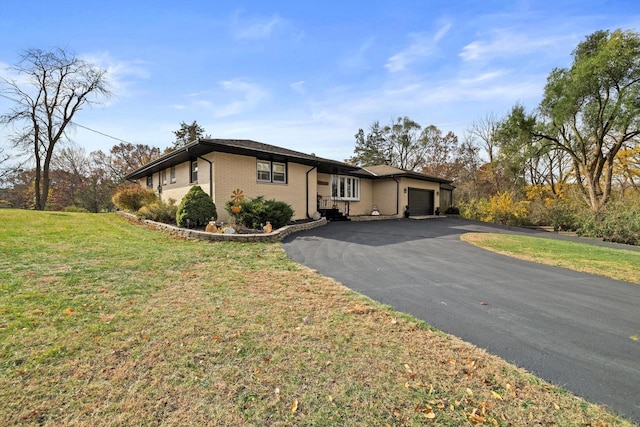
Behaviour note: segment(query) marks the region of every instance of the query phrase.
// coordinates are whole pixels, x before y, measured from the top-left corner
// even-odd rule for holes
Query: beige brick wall
[[[371,179],[366,179],[360,178],[360,201],[352,201],[350,204],[350,215],[370,215],[372,210],[373,202],[373,183]]]
[[[331,197],[331,186],[332,174],[318,173],[317,176],[317,194],[323,197]]]
[[[400,184],[401,192],[400,190],[401,208],[401,213],[403,213],[405,208],[408,203],[408,189],[406,194],[403,189],[414,188],[432,190],[434,191],[434,209],[439,207],[440,201],[439,194],[440,184],[435,182],[430,182],[412,179],[410,178],[402,178]]]
[[[176,204],[179,204],[183,197],[188,192],[192,185],[196,185],[196,183],[192,184],[189,182],[190,178],[190,162],[186,162],[176,166],[176,183],[170,183],[170,169],[166,169],[167,179],[167,185],[163,185],[162,190],[161,198],[165,201],[172,199],[176,200]],[[201,160],[198,163],[198,184],[208,195],[209,191],[208,181],[209,183],[209,171],[208,164]],[[157,184],[156,177],[162,176],[158,174],[154,174],[154,181],[157,190]],[[206,183],[202,182],[206,179]]]
[[[315,212],[317,188],[317,170],[312,170],[309,174],[309,191],[307,200],[307,172],[313,167],[294,163],[288,163],[286,184],[257,182],[257,158],[224,153],[213,153],[215,190],[214,195],[214,201],[217,207],[220,220],[228,221],[228,215],[224,209],[224,205],[231,197],[233,191],[238,188],[242,190],[245,197],[254,198],[262,195],[267,199],[273,199],[290,204],[294,210],[293,219],[307,219],[307,202],[310,216]]]
[[[381,215],[393,215],[397,213],[400,215],[402,214],[401,208],[397,206],[397,182],[390,178],[388,179],[381,179],[373,182],[373,190],[374,196],[372,202],[379,207],[378,208]]]
[[[317,196],[331,197],[331,174],[317,173],[317,169],[312,169],[308,176],[308,199],[307,194],[307,172],[313,167],[294,163],[288,163],[286,184],[257,182],[256,157],[215,152],[203,156],[213,163],[213,199],[216,204],[219,220],[228,221],[229,217],[224,208],[226,201],[230,199],[233,191],[239,187],[246,197],[253,198],[261,195],[268,199],[273,199],[289,203],[295,211],[292,219],[305,219],[316,211]],[[390,178],[375,180],[360,178],[360,200],[350,202],[350,215],[370,215],[373,204],[377,206],[381,215],[395,215],[401,217],[408,202],[408,194],[404,189],[415,188],[434,190],[434,207],[439,207],[440,201],[439,193],[440,187],[439,183],[429,182],[407,178],[399,178],[399,205],[397,206],[396,192],[398,188],[395,180]],[[170,170],[167,169],[167,184],[162,186],[162,199],[166,201],[172,197],[178,204],[192,185],[198,184],[208,195],[210,191],[210,164],[199,158],[198,163],[198,182],[190,184],[190,163],[186,162],[176,166],[176,183],[170,183]],[[155,192],[161,179],[161,173],[155,173],[153,177]],[[146,186],[146,178],[138,180],[139,185]]]
[[[350,215],[370,215],[373,203],[373,180],[360,178],[360,201],[350,201]],[[318,195],[327,198],[331,198],[331,188],[332,174],[319,173],[317,178],[318,184]],[[342,201],[338,205],[342,210]]]

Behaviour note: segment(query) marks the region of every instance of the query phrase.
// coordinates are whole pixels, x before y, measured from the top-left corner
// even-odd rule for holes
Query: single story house
[[[338,212],[346,217],[371,215],[374,210],[383,215],[403,217],[407,206],[411,215],[432,215],[438,207],[442,211],[451,206],[453,187],[451,181],[385,165],[362,168],[346,163],[328,159],[250,140],[212,139],[201,139],[162,156],[127,175],[125,179],[152,188],[163,200],[174,199],[179,202],[192,185],[199,185],[212,199],[218,208],[219,219],[227,222],[229,218],[224,206],[235,189],[241,189],[246,197],[253,198],[259,196],[289,203],[294,210],[294,220],[311,218],[319,213]]]

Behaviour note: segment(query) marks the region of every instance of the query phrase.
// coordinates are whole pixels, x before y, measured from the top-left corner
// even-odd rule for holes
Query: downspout
[[[306,211],[306,215],[309,220],[313,217],[309,214],[309,175],[313,170],[317,168],[317,164],[310,169],[306,172],[306,204],[307,208]]]
[[[198,156],[197,158],[205,161],[210,164],[209,165],[209,175],[210,180],[209,187],[209,194],[212,200],[213,200],[213,163],[204,157]]]
[[[393,176],[391,177],[396,183],[396,211],[394,214],[396,217],[399,213],[399,199],[400,181]]]

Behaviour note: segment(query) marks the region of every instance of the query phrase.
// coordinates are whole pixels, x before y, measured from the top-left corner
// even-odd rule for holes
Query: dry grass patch
[[[254,425],[259,426],[342,425],[359,426],[382,425],[631,425],[600,408],[586,402],[460,340],[437,331],[418,320],[371,301],[310,270],[288,261],[278,243],[250,245],[183,241],[125,223],[114,216],[83,215],[88,230],[71,217],[62,234],[53,233],[40,248],[50,252],[70,238],[77,238],[79,249],[49,257],[44,265],[34,256],[4,239],[0,240],[2,283],[0,290],[0,425]],[[0,211],[0,225],[0,234],[26,225]],[[90,230],[102,228],[101,245],[96,246]],[[42,213],[32,213],[31,223],[39,221]],[[31,238],[38,238],[46,227],[34,231]],[[81,235],[91,235],[85,243]]]

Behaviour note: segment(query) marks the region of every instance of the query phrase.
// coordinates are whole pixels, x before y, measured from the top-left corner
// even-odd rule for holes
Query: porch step
[[[322,217],[326,217],[328,221],[350,221],[350,219],[345,215],[337,209],[333,208],[331,209],[319,209],[319,213],[320,213]]]

